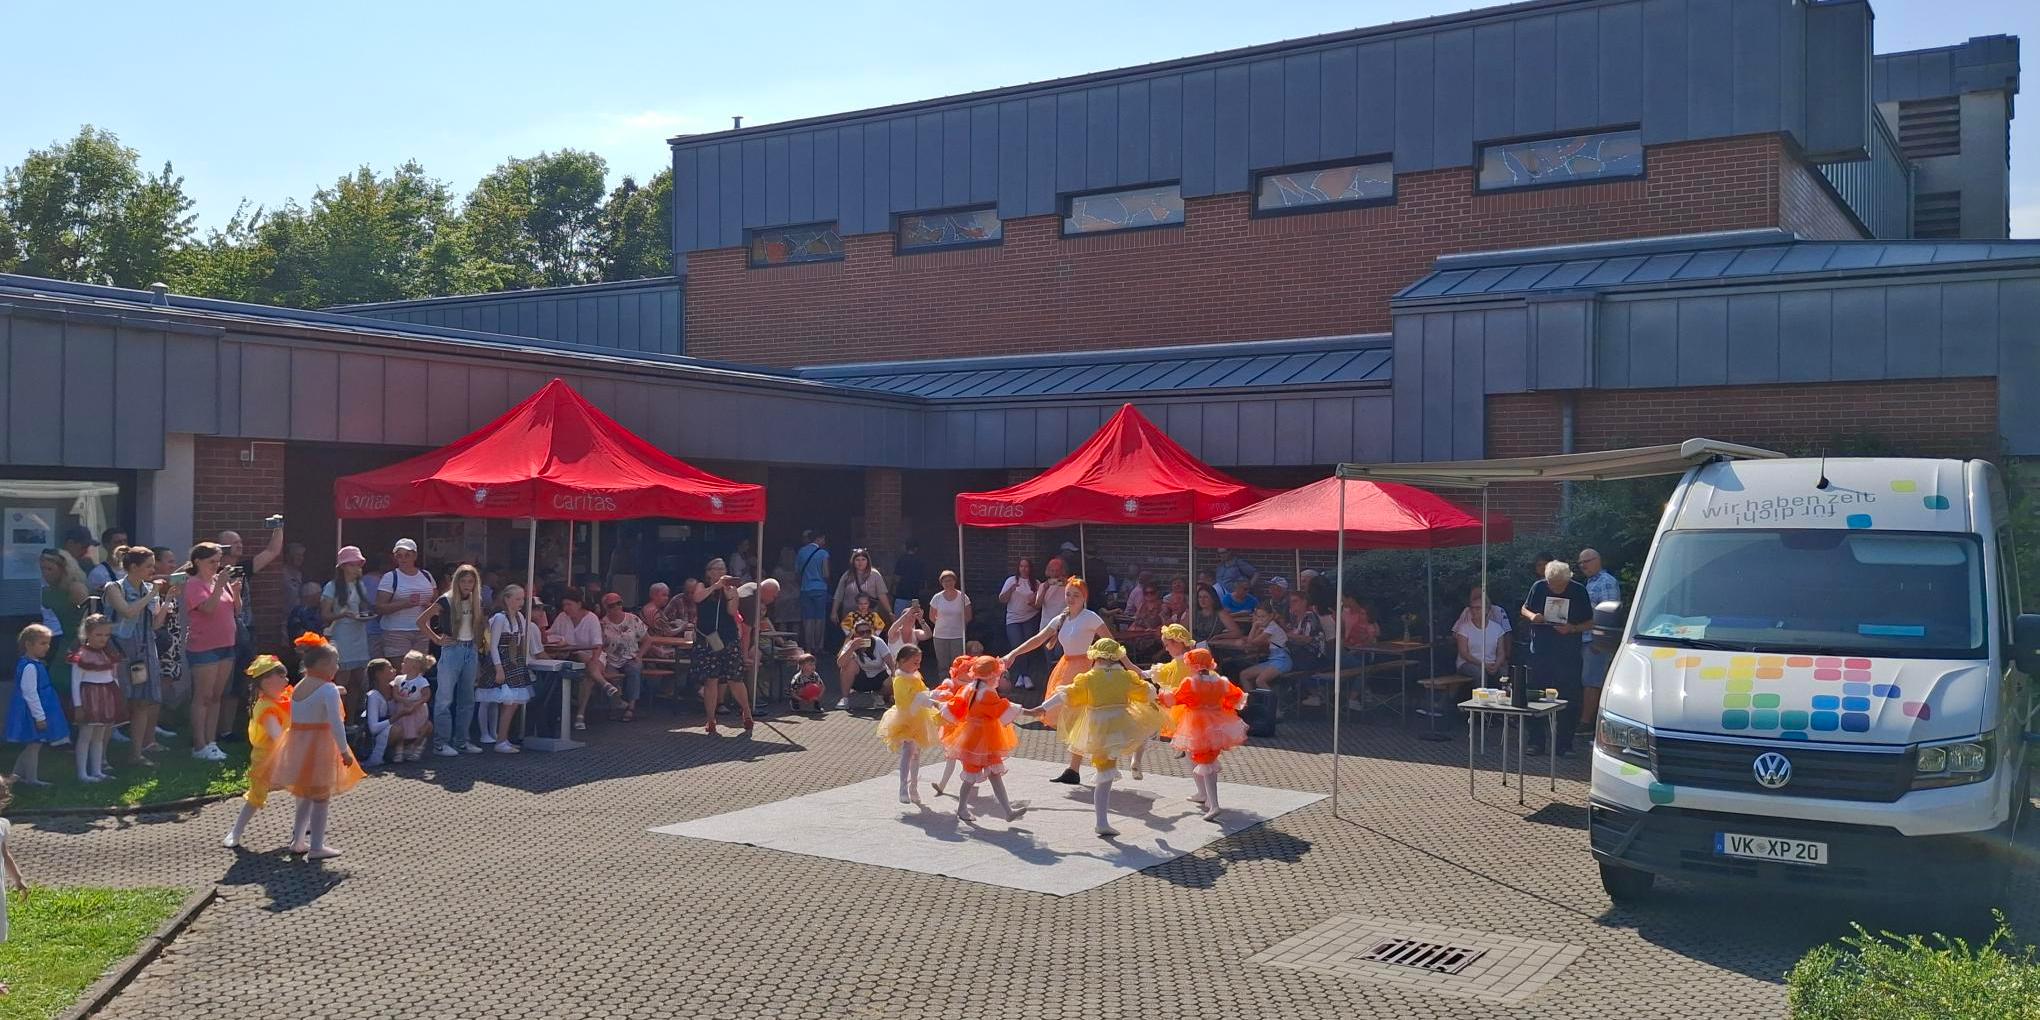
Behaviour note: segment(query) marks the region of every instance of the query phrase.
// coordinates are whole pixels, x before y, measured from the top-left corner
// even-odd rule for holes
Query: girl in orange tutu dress
[[[932,785],[935,795],[941,797],[957,766],[957,759],[946,754],[950,737],[961,722],[943,710],[951,697],[971,684],[970,670],[974,659],[970,655],[957,656],[952,662],[947,677],[930,692],[930,696],[938,711],[939,733],[938,743],[945,749],[945,764],[941,779]]]
[[[1016,817],[1003,783],[1006,759],[1018,746],[1018,736],[1012,722],[1022,708],[1000,695],[997,688],[1003,668],[1002,661],[985,655],[972,662],[970,683],[950,696],[944,707],[944,715],[956,722],[955,729],[943,738],[949,756],[960,763],[963,771],[957,814],[958,820],[969,821],[976,816],[969,810],[972,793],[978,781],[988,777],[996,798],[1009,822]]]
[[[1108,822],[1107,813],[1111,787],[1118,777],[1118,759],[1128,757],[1160,730],[1161,714],[1153,702],[1153,687],[1126,663],[1126,653],[1120,642],[1106,637],[1095,642],[1087,652],[1094,667],[1082,673],[1031,713],[1037,715],[1063,709],[1064,717],[1058,729],[1074,755],[1088,757],[1097,771],[1093,795],[1097,835],[1108,837],[1119,835]]]
[[[908,644],[898,649],[895,655],[896,672],[892,678],[893,705],[882,716],[876,729],[889,751],[899,754],[899,799],[901,803],[919,803],[918,774],[921,750],[937,746],[941,736],[941,715],[919,671],[922,652],[918,645]]]
[[[348,791],[365,776],[346,742],[344,706],[333,680],[339,669],[339,650],[316,634],[306,634],[295,641],[300,650],[304,676],[291,692],[290,723],[281,743],[268,760],[260,778],[265,789],[287,789],[297,799],[299,831],[308,831],[308,840],[294,841],[290,850],[318,861],[339,856],[342,851],[325,843],[330,799]]]
[[[1067,580],[1065,610],[1046,622],[1042,630],[1003,656],[1004,668],[1010,669],[1017,658],[1054,641],[1062,652],[1048,679],[1042,705],[1048,711],[1032,713],[1051,728],[1059,727],[1059,708],[1048,708],[1058,691],[1091,666],[1088,652],[1095,641],[1113,637],[1109,627],[1097,613],[1086,608],[1088,589],[1083,579],[1074,577]],[[1080,780],[1081,755],[1072,754],[1065,772],[1055,778],[1054,782],[1076,785]]]
[[[268,764],[288,728],[291,694],[289,679],[283,663],[273,655],[262,654],[244,671],[256,687],[257,699],[251,707],[247,733],[251,752],[249,771],[250,783],[237,818],[221,843],[228,848],[239,848],[247,826],[257,811],[265,805],[268,789],[263,782],[268,773]],[[292,833],[293,841],[301,840],[304,834],[301,828]]]
[[[1163,693],[1163,704],[1171,706],[1176,726],[1172,744],[1190,756],[1200,795],[1194,801],[1205,805],[1204,819],[1215,820],[1219,812],[1218,759],[1223,752],[1246,743],[1247,727],[1237,712],[1246,699],[1245,691],[1217,673],[1215,659],[1207,649],[1190,649],[1182,659],[1192,674],[1172,691]]]

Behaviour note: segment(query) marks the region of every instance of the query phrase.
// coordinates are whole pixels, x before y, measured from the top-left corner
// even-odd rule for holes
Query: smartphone
[[[271,530],[277,529],[283,526],[285,520],[283,514],[274,514],[265,519],[264,523],[267,528]]]
[[[168,577],[169,584],[177,585],[181,585],[187,582],[189,574],[183,571],[172,572]]]

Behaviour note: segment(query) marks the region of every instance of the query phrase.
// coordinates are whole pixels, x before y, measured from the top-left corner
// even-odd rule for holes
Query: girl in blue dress
[[[17,638],[18,659],[15,671],[15,688],[10,703],[4,735],[7,741],[25,744],[13,768],[14,781],[37,787],[52,785],[39,779],[39,760],[43,746],[67,739],[72,734],[49,670],[42,659],[50,653],[53,641],[52,630],[38,623],[23,627]]]

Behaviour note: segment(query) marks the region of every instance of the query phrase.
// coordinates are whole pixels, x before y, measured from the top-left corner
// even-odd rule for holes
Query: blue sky
[[[1181,0],[1167,5],[1036,0],[1023,4],[879,3],[674,4],[649,2],[499,3],[358,0],[344,5],[216,2],[171,6],[115,3],[87,15],[81,5],[23,4],[8,12],[10,79],[27,104],[11,104],[0,117],[0,165],[93,123],[116,133],[152,164],[173,160],[206,226],[222,223],[241,199],[265,206],[300,198],[364,162],[383,170],[412,157],[461,195],[501,159],[565,147],[591,149],[607,158],[613,174],[648,176],[666,163],[668,135],[725,127],[734,113],[756,124],[1049,78],[1483,6],[1480,0],[1297,0],[1271,5],[1224,0]],[[1879,52],[1951,44],[1975,35],[2011,32],[2040,48],[2040,3],[2035,0],[1878,0],[1876,29]],[[2040,238],[2040,106],[2040,89],[2028,89],[2013,134],[2013,233]]]

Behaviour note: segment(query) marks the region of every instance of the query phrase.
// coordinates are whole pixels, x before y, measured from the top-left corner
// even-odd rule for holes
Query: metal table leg
[[[1517,738],[1517,786],[1519,797],[1519,806],[1525,804],[1524,791],[1524,775],[1525,721],[1519,718],[1516,726]]]
[[[1547,713],[1548,731],[1548,776],[1551,791],[1555,793],[1556,723],[1559,712],[1555,710]]]
[[[1469,797],[1473,798],[1476,794],[1475,785],[1476,780],[1475,769],[1474,740],[1474,716],[1483,714],[1476,712],[1468,712],[1467,720],[1468,740]]]

